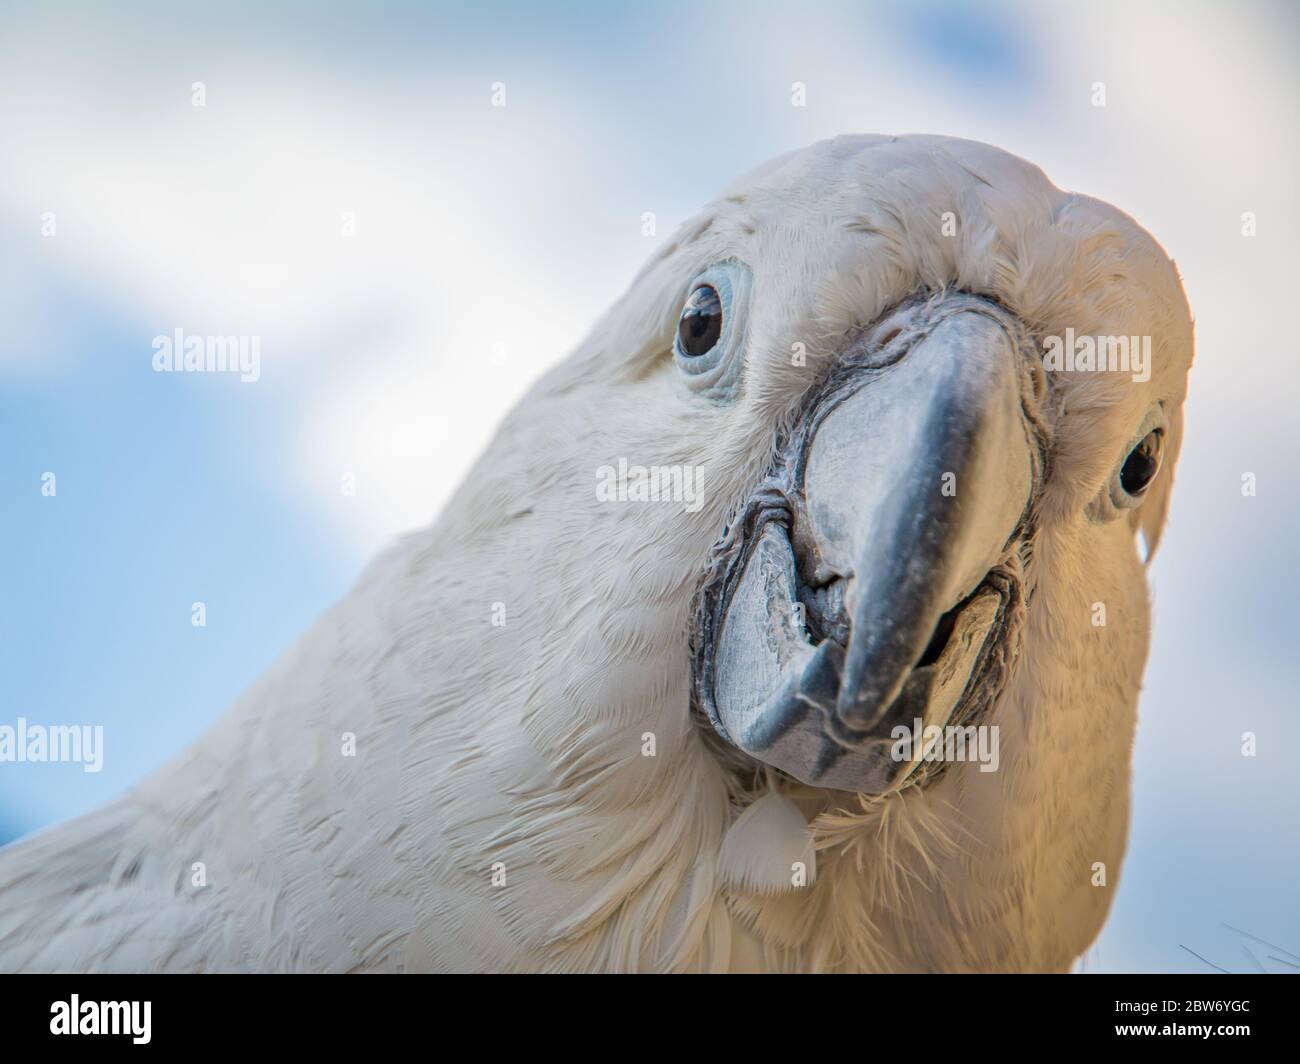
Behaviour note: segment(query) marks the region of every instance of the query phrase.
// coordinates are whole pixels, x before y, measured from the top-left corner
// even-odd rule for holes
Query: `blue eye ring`
[[[692,281],[679,316],[678,329],[674,336],[673,353],[675,363],[692,388],[711,398],[724,399],[733,395],[738,384],[743,360],[740,350],[744,332],[743,323],[747,306],[751,280],[749,270],[738,262],[724,262],[706,269]],[[692,354],[683,348],[682,320],[710,303],[711,296],[700,294],[704,290],[712,290],[721,309],[721,320],[716,341],[706,350]],[[688,338],[693,332],[687,329]]]
[[[1105,487],[1096,499],[1089,505],[1087,513],[1093,521],[1102,522],[1113,519],[1121,512],[1137,507],[1146,497],[1149,487],[1158,477],[1163,464],[1163,456],[1167,433],[1167,426],[1162,403],[1152,409],[1143,421],[1139,430],[1131,439],[1121,458],[1112,471]],[[1148,438],[1152,438],[1152,445],[1155,449],[1153,467],[1137,492],[1130,492],[1124,487],[1125,471],[1135,453],[1144,446]]]

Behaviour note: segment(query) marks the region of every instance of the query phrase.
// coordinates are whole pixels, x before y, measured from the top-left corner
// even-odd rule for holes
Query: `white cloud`
[[[35,219],[46,208],[58,213],[58,266],[68,284],[93,291],[140,329],[140,348],[112,356],[147,360],[153,335],[172,332],[260,335],[264,388],[272,390],[285,437],[280,467],[268,473],[358,553],[371,553],[394,533],[428,521],[508,408],[540,371],[581,338],[593,294],[613,295],[608,271],[590,283],[526,236],[545,228],[547,196],[569,176],[556,161],[577,155],[591,129],[542,133],[522,105],[493,113],[485,86],[480,114],[423,87],[418,100],[400,80],[376,80],[342,95],[328,68],[300,64],[287,70],[283,55],[244,58],[236,76],[208,83],[206,108],[191,107],[188,71],[221,68],[221,44],[185,41],[186,71],[140,68],[121,93],[95,94],[114,74],[103,44],[73,35],[52,49],[37,29],[0,47],[0,111],[14,165],[0,193],[0,209],[15,219]],[[339,477],[347,469],[360,477],[356,505],[340,506]],[[19,319],[34,322],[32,285],[15,284],[7,297],[24,301]],[[154,41],[164,56],[183,34]],[[43,87],[34,106],[23,90]],[[574,245],[599,237],[576,231]]]

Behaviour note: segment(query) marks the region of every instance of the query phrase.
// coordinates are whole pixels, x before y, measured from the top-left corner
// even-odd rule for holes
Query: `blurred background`
[[[1058,185],[1107,199],[1138,218],[1178,260],[1198,323],[1198,349],[1170,527],[1153,569],[1155,631],[1137,738],[1131,844],[1109,924],[1079,966],[1085,971],[1300,971],[1300,650],[1295,617],[1300,598],[1300,432],[1295,280],[1300,7],[1287,3],[1086,3],[1073,4],[557,3],[106,5],[0,5],[0,723],[103,724],[105,766],[0,764],[0,843],[89,809],[122,791],[199,735],[299,632],[346,591],[367,559],[394,534],[428,522],[516,397],[573,346],[671,230],[740,173],[776,153],[842,132],[933,132],[989,141],[1040,164]],[[153,338],[180,328],[188,334],[260,336],[261,378],[152,372]],[[1242,733],[1256,734],[1257,756],[1242,757]],[[57,496],[41,495],[43,473],[57,474]],[[191,625],[193,602],[206,604],[206,627]],[[792,107],[792,83],[805,84],[806,106]],[[1242,496],[1245,472],[1256,474],[1257,495]]]

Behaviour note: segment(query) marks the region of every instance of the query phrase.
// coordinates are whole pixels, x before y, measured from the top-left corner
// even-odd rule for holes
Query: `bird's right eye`
[[[693,392],[716,402],[729,402],[738,392],[744,360],[745,323],[751,282],[750,270],[741,263],[729,259],[709,267],[691,281],[684,304],[681,308],[672,344],[673,361],[682,379]]]
[[[683,308],[678,328],[678,347],[682,354],[688,357],[699,357],[707,354],[717,343],[722,334],[723,320],[722,300],[717,290],[710,284],[700,284],[689,296]]]

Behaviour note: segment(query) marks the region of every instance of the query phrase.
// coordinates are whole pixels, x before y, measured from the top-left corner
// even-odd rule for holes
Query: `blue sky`
[[[89,775],[75,765],[0,766],[0,841],[85,811],[122,790],[194,739],[350,582],[387,538],[428,521],[513,399],[579,339],[671,229],[738,174],[773,154],[840,132],[936,132],[987,140],[1038,162],[1057,183],[1111,200],[1150,227],[1179,262],[1198,321],[1198,353],[1171,527],[1153,572],[1157,618],[1135,758],[1131,847],[1112,917],[1085,969],[1207,970],[1187,949],[1234,971],[1254,966],[1234,925],[1300,954],[1300,787],[1292,765],[1300,740],[1294,607],[1300,589],[1296,349],[1290,257],[1296,242],[1297,14],[1273,4],[665,4],[223,5],[219,10],[0,3],[0,463],[6,591],[0,598],[0,719],[105,725],[105,769]],[[175,329],[262,337],[260,382],[152,373],[151,340]],[[1258,733],[1258,757],[1240,757],[1240,734]],[[1258,496],[1240,496],[1241,472],[1257,473]],[[807,107],[789,106],[793,81],[807,85]],[[492,83],[506,84],[507,107],[489,107]],[[58,475],[56,498],[39,494],[44,471]],[[190,625],[192,602],[206,603],[207,627]],[[1242,212],[1257,214],[1258,235],[1242,238]],[[340,496],[342,474],[356,476],[357,497]],[[1093,83],[1106,83],[1106,107],[1091,105]],[[340,237],[343,214],[355,216],[356,236]],[[41,235],[44,213],[56,215],[56,236]],[[656,214],[656,235],[641,234],[645,211]],[[190,103],[201,80],[207,106]]]

